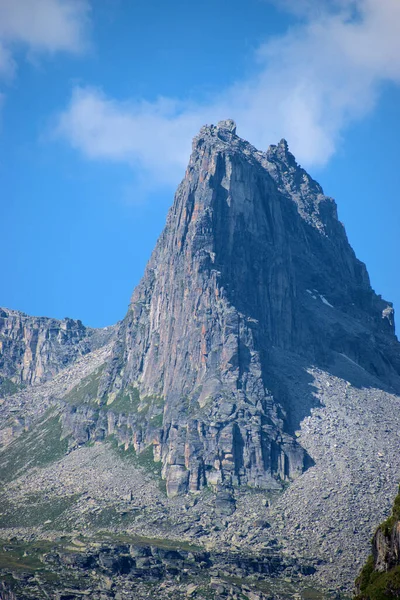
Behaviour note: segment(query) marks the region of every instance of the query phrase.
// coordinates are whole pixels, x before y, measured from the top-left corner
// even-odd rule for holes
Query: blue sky
[[[300,163],[323,185],[326,194],[335,197],[351,243],[360,259],[367,264],[374,289],[400,309],[400,286],[398,274],[400,207],[399,199],[400,79],[399,0],[276,0],[204,0],[201,4],[178,0],[22,0],[0,0],[0,175],[2,183],[1,213],[3,254],[0,304],[36,315],[79,318],[90,326],[107,326],[124,316],[131,292],[140,279],[189,158],[191,139],[202,124],[234,117],[240,135],[262,149],[284,137]]]

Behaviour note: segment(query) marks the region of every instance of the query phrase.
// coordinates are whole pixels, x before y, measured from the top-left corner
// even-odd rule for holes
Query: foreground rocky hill
[[[398,450],[400,423],[400,355],[392,306],[372,290],[365,266],[357,259],[338,220],[335,203],[296,162],[284,140],[262,153],[236,135],[234,122],[226,121],[203,128],[194,140],[190,162],[141,283],[134,291],[126,318],[114,329],[99,332],[87,331],[77,322],[30,321],[8,311],[7,323],[3,323],[4,374],[25,389],[10,388],[0,407],[1,537],[4,541],[0,562],[7,588],[23,598],[42,598],[56,590],[59,598],[79,598],[83,594],[95,598],[156,597],[232,598],[301,597],[348,594],[368,552],[368,540],[391,505],[400,477]],[[16,355],[25,357],[13,366]]]
[[[369,557],[358,578],[356,583],[358,600],[381,600],[398,598],[400,594],[400,489],[399,494],[396,496],[391,516],[379,526],[372,540],[372,553]]]

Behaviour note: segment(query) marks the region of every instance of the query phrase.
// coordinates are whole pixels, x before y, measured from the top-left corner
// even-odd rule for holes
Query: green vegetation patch
[[[127,527],[135,521],[140,511],[137,510],[133,511],[132,510],[120,511],[114,506],[107,506],[98,511],[92,511],[86,515],[90,523],[90,527],[97,529],[100,528],[122,527],[121,526]]]
[[[119,444],[117,439],[113,433],[107,437],[107,439],[111,446],[114,451],[124,460],[132,461],[136,463],[137,457],[136,451],[131,444],[125,451],[124,445]]]
[[[128,386],[127,388],[119,393],[112,402],[108,403],[107,401],[107,408],[108,408],[118,413],[135,413],[138,411],[140,403],[140,398],[139,391],[136,387]]]
[[[137,454],[137,463],[148,471],[149,471],[161,477],[161,469],[162,467],[161,462],[154,462],[153,446],[151,445],[141,452],[142,453]]]
[[[30,542],[14,538],[11,540],[0,539],[0,570],[4,571],[21,572],[35,572],[40,571],[40,576],[47,580],[51,581],[55,579],[56,575],[52,572],[47,570],[43,562],[43,556],[55,549],[61,549],[64,551],[65,544],[44,539],[40,540],[35,540]],[[7,578],[2,573],[2,579]]]
[[[11,543],[4,541],[0,541],[0,569],[10,569],[18,571],[31,572],[43,568],[43,565],[41,561],[41,551],[22,542]]]
[[[138,423],[144,425],[147,423],[154,427],[161,427],[163,423],[163,416],[164,398],[160,396],[152,395],[140,397],[138,388],[132,386],[128,386],[111,401],[107,400],[107,408],[117,414],[134,415]]]
[[[400,520],[400,486],[399,491],[394,501],[394,503],[391,516],[385,521],[379,527],[386,537],[389,536],[396,522]]]
[[[161,413],[157,414],[159,415],[155,415],[150,418],[150,425],[155,428],[161,428],[163,424],[163,414]]]
[[[103,364],[90,374],[81,380],[78,385],[77,385],[65,395],[63,399],[67,402],[76,406],[88,404],[91,405],[99,405],[98,394],[99,385],[104,366]]]
[[[26,598],[28,593],[30,598],[50,598],[49,594],[44,591],[40,584],[48,584],[53,592],[58,584],[78,589],[85,580],[81,573],[74,573],[67,569],[61,574],[54,571],[52,567],[46,565],[45,555],[54,551],[68,552],[66,545],[69,541],[66,537],[64,543],[47,540],[37,540],[30,542],[13,539],[12,541],[0,540],[0,577],[15,594],[17,598]],[[34,577],[40,587],[34,588],[27,586],[26,574]],[[42,590],[43,595],[36,595]]]
[[[23,386],[15,383],[11,380],[5,377],[1,376],[0,377],[0,397],[5,397],[14,394],[24,388],[23,387]]]
[[[358,581],[360,585],[360,593],[355,600],[389,600],[399,598],[400,594],[400,566],[396,566],[396,567],[387,572],[378,572],[374,570],[373,558],[370,556],[359,577]]]
[[[359,587],[361,592],[364,592],[367,588],[374,570],[374,558],[372,553],[368,558],[361,572],[356,581],[356,583]]]
[[[361,592],[355,599],[362,600],[382,600],[400,597],[400,565],[386,572],[379,572],[375,570],[374,556],[370,555],[359,576],[356,581],[356,586],[357,584]],[[380,525],[378,529],[383,533],[385,537],[389,538],[395,525],[400,519],[400,486],[399,491],[395,499],[390,517]]]
[[[31,468],[45,466],[59,459],[64,456],[68,448],[68,443],[66,439],[61,440],[62,430],[58,415],[50,411],[29,431],[23,433],[19,436],[0,453],[0,482],[5,483],[13,480]]]
[[[114,450],[122,459],[131,461],[134,466],[141,467],[147,471],[157,482],[161,491],[166,494],[166,484],[162,477],[162,462],[154,462],[153,446],[150,445],[140,453],[136,453],[135,448],[131,445],[125,450],[124,445],[118,444],[118,442],[114,435],[110,435],[108,440]]]
[[[49,527],[53,526],[55,521],[60,518],[70,508],[74,505],[79,495],[64,496],[49,498],[38,494],[34,495],[25,496],[23,504],[14,504],[3,499],[1,500],[0,525],[1,528],[19,527],[31,527],[40,526],[49,521]]]

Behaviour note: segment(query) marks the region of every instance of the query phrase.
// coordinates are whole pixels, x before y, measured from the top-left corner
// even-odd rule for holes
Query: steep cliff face
[[[288,433],[279,397],[272,397],[269,384],[275,355],[293,351],[314,363],[330,362],[336,353],[343,354],[367,370],[397,385],[400,367],[391,348],[396,345],[392,307],[372,291],[365,266],[357,260],[337,217],[335,203],[296,163],[284,141],[262,153],[237,136],[233,120],[202,128],[193,143],[193,150],[184,180],[178,189],[163,232],[150,259],[143,278],[133,294],[127,315],[120,328],[114,354],[102,377],[98,394],[111,409],[125,397],[127,413],[136,393],[139,410],[128,419],[125,442],[139,450],[153,443],[155,460],[161,460],[169,492],[195,491],[207,483],[229,482],[270,488],[277,485],[276,481],[296,477],[304,470],[306,457],[302,449]],[[160,426],[160,405],[164,415]]]
[[[73,363],[76,359],[101,346],[110,338],[114,331],[113,327],[102,330],[96,330],[85,327],[80,320],[67,319],[59,320],[43,317],[32,317],[18,311],[0,308],[0,379],[4,393],[17,390],[19,386],[36,384],[49,380],[63,368]]]
[[[399,493],[395,499],[391,516],[383,523],[379,526],[372,540],[372,553],[360,574],[356,582],[357,599],[362,600],[383,600],[389,598],[398,598],[400,594],[400,489]]]

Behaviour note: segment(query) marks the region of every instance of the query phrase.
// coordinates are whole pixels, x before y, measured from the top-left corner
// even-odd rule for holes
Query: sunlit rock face
[[[2,387],[8,392],[19,386],[38,384],[49,380],[64,368],[72,364],[78,359],[92,350],[102,346],[109,340],[115,328],[111,327],[100,330],[85,327],[80,320],[75,320],[67,318],[60,320],[44,317],[37,317],[29,316],[22,312],[4,308],[0,308],[0,396]]]

